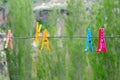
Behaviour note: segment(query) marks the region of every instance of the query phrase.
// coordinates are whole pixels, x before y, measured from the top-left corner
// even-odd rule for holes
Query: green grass
[[[118,59],[119,53],[119,49],[117,48],[120,48],[118,44],[119,44],[119,40],[114,38],[115,39],[106,39],[107,48],[107,52],[106,54],[102,53],[95,53],[94,55],[90,55],[90,58],[93,71],[94,77],[95,80],[97,79],[102,80],[108,80],[106,79],[115,80],[119,80],[119,76],[120,74],[118,72],[120,68],[120,66],[119,68],[120,63]],[[119,24],[119,16],[118,16],[120,13],[116,12],[114,12],[112,11],[116,8],[120,9],[119,5],[120,1],[117,0],[112,1],[110,0],[101,0],[100,2],[93,5],[93,10],[91,12],[90,18],[89,18],[91,26],[90,24],[91,29],[92,27],[92,32],[93,36],[98,36],[98,29],[102,27],[106,28],[105,29],[105,34],[106,36],[110,36],[119,35],[119,29],[120,31]],[[98,39],[94,39],[93,41],[94,49],[96,49],[96,47]],[[117,5],[113,4],[117,1],[118,3]],[[118,47],[115,47],[116,46]]]
[[[79,38],[64,38],[66,39],[58,38],[49,38],[50,46],[51,50],[49,51],[48,52],[45,45],[44,50],[40,51],[39,49],[41,46],[41,38],[38,49],[35,53],[37,54],[35,67],[37,71],[34,76],[33,80],[119,80],[120,72],[119,74],[120,68],[120,63],[119,56],[120,58],[119,50],[120,46],[119,45],[120,41],[116,38],[110,39],[104,39],[106,40],[107,48],[107,52],[106,54],[102,53],[103,52],[99,53],[96,52],[97,44],[98,39],[96,38],[93,39],[93,45],[94,51],[92,54],[89,50],[86,54],[84,51],[86,38],[83,39]],[[86,14],[85,9],[82,3],[84,1],[82,0],[70,0],[66,3],[68,3],[67,8],[69,15],[65,17],[65,23],[64,30],[62,35],[73,36],[86,36],[87,34],[87,28],[91,28],[92,32],[92,36],[98,36],[98,32],[99,28],[104,27],[105,29],[105,36],[108,36],[119,35],[120,27],[119,29],[120,21],[119,17],[120,13],[119,11],[120,9],[120,1],[118,0],[101,0],[97,2],[92,5],[92,9],[89,14]],[[31,53],[30,48],[31,50],[30,43],[33,41],[27,40],[20,40],[14,39],[13,45],[14,49],[12,50],[7,50],[8,67],[11,80],[26,80],[31,79],[30,74],[31,76]],[[9,28],[12,29],[13,35],[19,37],[30,36],[29,33],[30,29],[32,26],[32,1],[28,2],[21,0],[19,2],[15,0],[11,0],[9,4],[10,13],[9,14]],[[55,7],[49,14],[48,22],[49,26],[43,28],[47,28],[48,32],[49,32],[50,36],[56,36],[57,34],[58,27],[56,27],[57,23],[57,20],[62,18],[62,15],[57,12]],[[27,47],[23,47],[23,45],[25,46]],[[15,6],[18,5],[17,7]]]
[[[32,57],[31,59],[32,49],[31,40],[25,39],[17,39],[13,38],[13,50],[7,49],[6,51],[8,64],[8,68],[10,80],[31,80],[32,63]],[[15,1],[17,0],[12,0],[8,2],[9,15],[8,16],[8,24],[9,28],[7,28],[12,30],[12,33],[15,38],[16,37],[25,37],[30,36],[30,30],[33,25],[33,17],[32,4],[32,0],[23,0]]]

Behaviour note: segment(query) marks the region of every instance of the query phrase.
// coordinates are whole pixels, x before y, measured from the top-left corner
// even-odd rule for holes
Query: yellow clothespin
[[[34,42],[36,44],[38,44],[39,40],[40,32],[42,25],[38,25],[40,24],[37,22],[36,23],[36,30]]]
[[[47,35],[48,37],[48,32],[46,28],[43,33],[43,36],[41,49],[42,51],[44,47],[44,44],[46,44],[47,50],[50,51],[49,43],[48,39]]]

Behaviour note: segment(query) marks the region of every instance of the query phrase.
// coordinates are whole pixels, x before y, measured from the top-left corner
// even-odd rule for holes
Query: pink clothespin
[[[9,47],[8,46],[9,41],[10,43],[10,48],[13,49],[12,42],[11,34],[11,30],[8,30],[7,40],[6,41],[5,48]]]
[[[100,28],[99,31],[98,44],[97,50],[95,51],[100,52],[101,52],[101,51],[105,53],[107,51],[106,46],[106,44],[104,36],[104,28]]]

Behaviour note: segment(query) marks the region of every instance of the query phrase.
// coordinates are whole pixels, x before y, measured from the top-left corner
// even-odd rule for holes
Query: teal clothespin
[[[93,52],[92,41],[91,31],[88,27],[88,33],[86,41],[86,48],[84,50],[86,53],[88,50],[88,44],[90,44],[90,51]]]

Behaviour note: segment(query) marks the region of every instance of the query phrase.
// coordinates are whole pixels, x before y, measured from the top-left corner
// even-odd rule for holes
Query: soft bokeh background
[[[0,0],[0,55],[1,53],[0,62],[0,80],[119,80],[120,78],[120,59],[119,61],[120,53],[119,47],[120,42],[119,37],[120,35],[120,26],[119,28],[120,22],[120,1],[118,0],[61,0]],[[14,37],[24,37],[35,36],[35,22],[37,21],[43,25],[40,35],[42,35],[44,29],[47,29],[50,37],[59,36],[87,36],[87,28],[91,28],[92,32],[92,36],[97,37],[99,28],[105,28],[105,36],[117,36],[118,38],[106,38],[107,52],[105,54],[101,52],[97,53],[96,51],[98,39],[94,38],[92,39],[94,52],[90,52],[90,49],[86,54],[84,51],[86,40],[86,38],[49,38],[49,41],[51,50],[48,52],[45,45],[44,50],[40,51],[42,37],[40,40],[38,46],[32,46],[34,38],[25,39],[13,38],[13,50],[9,49],[4,49],[5,40],[6,34],[8,29],[11,29]]]

